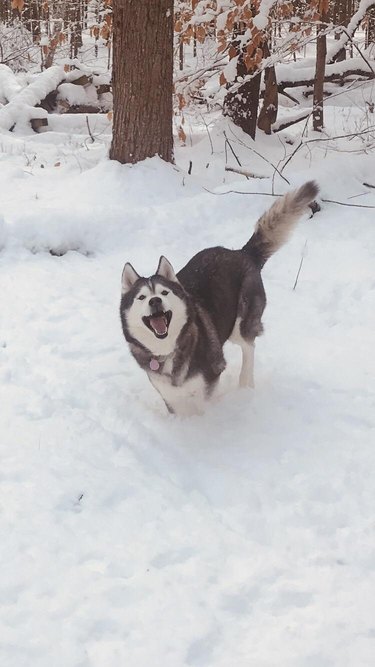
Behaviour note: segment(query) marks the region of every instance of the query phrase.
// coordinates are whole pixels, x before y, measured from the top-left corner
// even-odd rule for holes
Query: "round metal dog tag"
[[[151,370],[156,371],[158,370],[160,366],[159,362],[155,359],[151,359],[149,365]]]

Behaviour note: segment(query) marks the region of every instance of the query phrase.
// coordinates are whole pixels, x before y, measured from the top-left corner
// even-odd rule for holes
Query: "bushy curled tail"
[[[314,181],[309,181],[298,189],[288,193],[275,202],[269,210],[262,215],[256,224],[255,230],[251,238],[242,250],[250,254],[260,267],[261,269],[265,263],[287,240],[302,214],[306,211],[307,206],[315,199],[318,193],[319,189],[317,185]]]

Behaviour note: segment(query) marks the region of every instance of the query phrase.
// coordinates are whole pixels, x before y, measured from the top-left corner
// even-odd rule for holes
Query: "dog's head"
[[[122,275],[122,287],[121,316],[125,337],[130,341],[137,341],[157,356],[170,354],[174,349],[178,337],[187,320],[188,307],[186,294],[176,276],[172,266],[165,257],[161,257],[159,263],[156,274],[148,278],[141,277],[129,262],[125,264]]]

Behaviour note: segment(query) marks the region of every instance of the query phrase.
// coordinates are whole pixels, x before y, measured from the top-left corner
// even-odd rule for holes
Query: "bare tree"
[[[316,70],[314,86],[313,105],[313,127],[315,131],[321,131],[323,128],[323,95],[324,89],[325,67],[327,48],[325,28],[325,24],[327,20],[328,2],[323,2],[321,10],[321,23],[318,27],[317,31],[316,50]]]
[[[134,163],[157,154],[168,162],[173,160],[173,142],[172,127],[173,109],[172,105],[173,91],[173,0],[114,0],[113,5],[114,31],[113,56],[113,87],[114,109],[113,138],[109,157],[124,163]]]

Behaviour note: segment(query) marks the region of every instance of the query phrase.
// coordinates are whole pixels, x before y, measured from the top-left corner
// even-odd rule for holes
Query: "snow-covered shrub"
[[[15,72],[26,71],[30,70],[30,65],[37,61],[38,51],[38,47],[33,44],[30,32],[25,27],[20,20],[15,20],[11,25],[7,25],[0,23],[0,63],[6,64]]]

